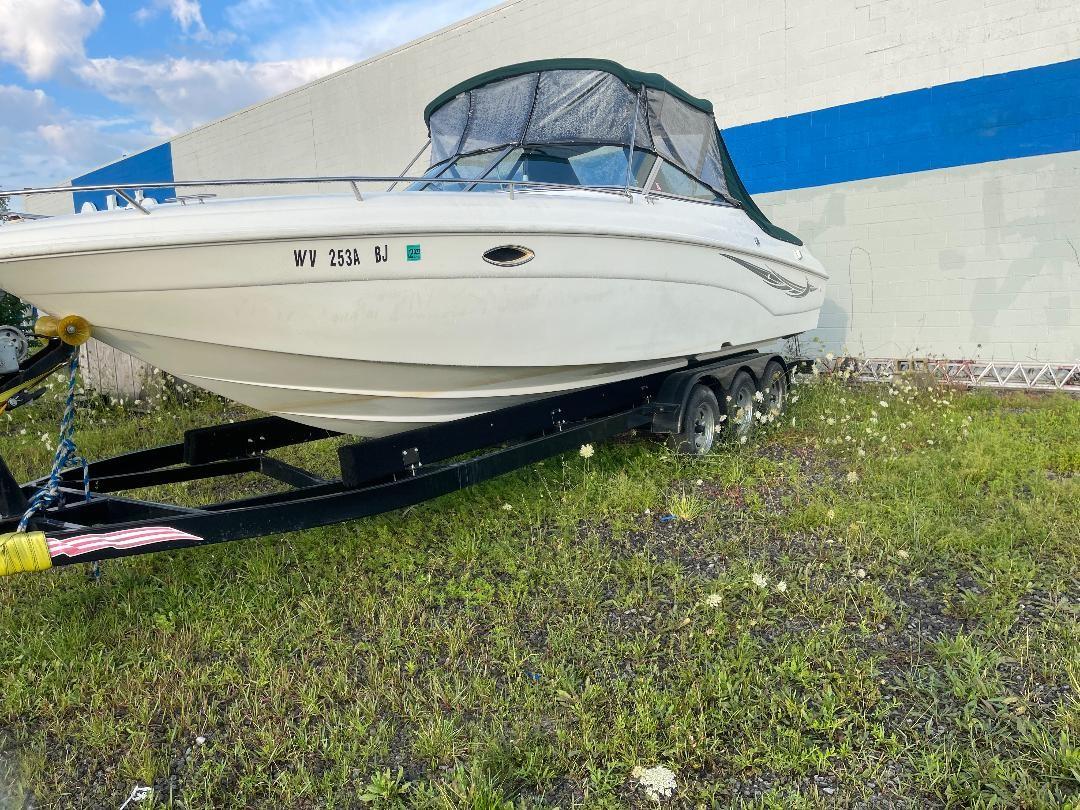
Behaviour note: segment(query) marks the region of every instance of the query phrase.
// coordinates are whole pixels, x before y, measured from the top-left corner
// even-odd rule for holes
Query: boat
[[[828,274],[798,239],[770,222],[756,206],[737,175],[708,101],[694,97],[657,74],[635,71],[603,59],[556,59],[507,66],[463,81],[431,102],[423,113],[429,134],[427,171],[397,176],[183,181],[115,189],[116,206],[0,227],[0,286],[55,317],[79,315],[92,325],[94,337],[194,385],[287,420],[358,436],[381,436],[483,413],[543,396],[652,374],[755,348],[816,327]],[[342,191],[208,199],[204,192],[219,186],[313,183]],[[143,192],[164,186],[177,189],[174,200],[157,203]],[[54,188],[4,192],[8,195],[56,192]],[[178,195],[195,186],[202,195]]]

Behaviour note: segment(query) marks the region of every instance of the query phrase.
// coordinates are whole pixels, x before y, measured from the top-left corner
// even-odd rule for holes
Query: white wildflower
[[[829,417],[826,421],[829,426],[831,426],[835,425],[835,420],[833,417]]]
[[[879,400],[879,405],[883,408],[887,409],[889,406],[887,402],[883,400],[881,400],[880,402]]]
[[[583,444],[579,451],[579,455],[583,458],[587,459],[591,458],[594,454],[594,446],[590,443],[588,444]]]
[[[860,480],[858,475],[856,471],[853,470],[848,472],[846,478],[849,483],[856,483]]]
[[[747,438],[745,435],[740,437],[740,444],[746,444],[747,442]]]
[[[829,520],[831,520],[835,518],[835,510],[831,508],[829,510],[828,508],[826,515]]]
[[[787,589],[786,581],[782,580],[777,583],[776,588],[780,593],[785,593]]]
[[[502,506],[503,511],[512,511],[513,509],[512,505],[509,503],[504,503]]]
[[[698,479],[694,482],[696,486],[702,486],[704,482],[703,479]]]
[[[908,551],[902,549],[897,552],[898,557],[903,560],[907,560],[910,556]]]
[[[756,571],[752,576],[752,581],[754,585],[761,589],[766,588],[768,583],[767,578],[762,574]]]
[[[707,606],[716,608],[721,606],[723,601],[721,593],[714,593],[707,596],[704,601]]]
[[[865,579],[866,575],[866,569],[860,568],[856,571],[857,578],[861,579]]]
[[[755,392],[753,399],[758,402],[763,402],[764,398],[764,395],[760,390]]]
[[[657,802],[672,795],[676,789],[676,780],[674,772],[664,766],[657,766],[647,769],[637,766],[631,773],[631,777],[639,782],[648,797]]]

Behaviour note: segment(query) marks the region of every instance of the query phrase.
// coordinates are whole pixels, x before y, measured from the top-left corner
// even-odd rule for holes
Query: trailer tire
[[[669,436],[669,445],[678,452],[689,455],[700,456],[706,455],[712,449],[720,420],[721,410],[716,396],[708,386],[698,383],[692,388],[683,411],[682,430]]]
[[[764,399],[765,413],[782,413],[786,403],[789,383],[786,369],[778,360],[771,360],[766,367],[762,379],[761,389]]]
[[[728,436],[733,440],[738,441],[749,437],[754,425],[755,407],[755,395],[758,391],[756,384],[750,374],[745,371],[739,371],[733,378],[728,388],[726,400],[726,420]]]

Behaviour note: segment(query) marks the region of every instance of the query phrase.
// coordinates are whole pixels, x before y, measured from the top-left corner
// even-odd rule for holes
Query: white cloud
[[[248,62],[237,60],[207,60],[177,59],[150,61],[132,58],[88,59],[76,72],[77,76],[100,93],[117,102],[131,106],[143,117],[153,122],[152,130],[161,137],[167,137],[237,110],[243,107],[296,87],[347,66],[348,60],[315,58],[275,62]]]
[[[280,12],[277,6],[276,0],[241,0],[225,8],[225,16],[231,25],[242,30],[278,21],[280,17]]]
[[[66,65],[76,64],[84,59],[84,42],[102,21],[105,12],[98,0],[85,4],[79,0],[0,0],[0,60],[12,63],[33,80],[48,78]]]
[[[228,45],[236,41],[237,37],[233,31],[226,29],[211,31],[207,26],[203,17],[200,0],[152,0],[154,1],[134,11],[133,17],[138,23],[143,24],[166,11],[178,25],[185,36],[205,44],[220,45]]]
[[[168,0],[168,6],[172,17],[181,27],[185,33],[189,33],[194,28],[196,32],[206,32],[206,26],[202,16],[200,1],[196,0]]]
[[[22,128],[48,122],[54,117],[56,112],[53,104],[45,92],[39,89],[29,89],[12,85],[0,85],[0,120],[10,127],[16,125]]]
[[[307,12],[293,24],[281,28],[251,48],[252,55],[257,59],[270,61],[321,56],[339,57],[356,62],[444,27],[494,5],[496,0],[405,0],[387,4],[373,9],[352,3],[335,4],[324,2],[311,5]],[[260,12],[272,16],[267,0],[245,0],[227,12],[231,20],[244,10],[251,20]]]
[[[153,137],[129,119],[105,119],[73,115],[71,111],[60,108],[44,91],[0,84],[0,174],[0,187],[17,187],[49,185],[80,174],[89,169],[152,145]]]
[[[75,82],[131,109],[131,116],[123,121],[82,116],[57,107],[43,91],[0,85],[0,186],[51,184],[149,146],[168,137],[316,79],[489,7],[495,0],[391,0],[375,9],[344,0],[238,0],[224,11],[230,27],[209,32],[198,0],[146,0],[133,16],[144,21],[167,11],[186,36],[205,45],[235,42],[239,33],[247,45],[248,59],[169,58],[154,60],[116,54],[100,58],[87,58],[84,43],[105,16],[100,0],[0,0],[0,58],[16,65],[30,78],[59,76]]]

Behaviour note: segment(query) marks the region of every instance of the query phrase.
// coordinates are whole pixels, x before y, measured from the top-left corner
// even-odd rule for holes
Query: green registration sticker
[[[421,260],[422,256],[421,249],[421,245],[417,244],[412,245],[407,245],[407,261],[412,262]]]

